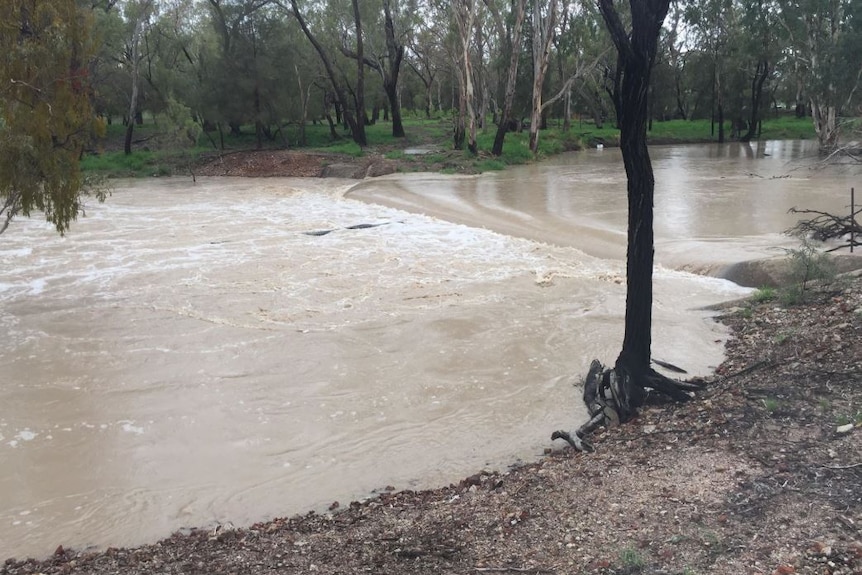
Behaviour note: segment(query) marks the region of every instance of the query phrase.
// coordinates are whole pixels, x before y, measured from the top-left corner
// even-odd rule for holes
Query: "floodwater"
[[[538,165],[477,177],[410,175],[356,182],[301,179],[167,179],[121,182],[106,204],[93,204],[63,239],[41,220],[16,220],[0,241],[0,557],[49,554],[56,547],[119,546],[149,542],[182,528],[228,522],[241,525],[364,497],[387,486],[418,488],[448,483],[481,469],[539,457],[553,429],[575,427],[584,415],[574,383],[594,357],[613,362],[621,342],[624,305],[624,176],[616,149],[570,154]],[[845,205],[850,174],[798,169],[809,150],[801,144],[768,143],[765,147],[654,147],[657,183],[657,259],[653,355],[703,375],[721,361],[724,332],[699,307],[748,293],[731,282],[677,270],[715,271],[723,264],[774,252],[788,241],[777,233],[794,222],[784,212],[793,205],[826,209]]]

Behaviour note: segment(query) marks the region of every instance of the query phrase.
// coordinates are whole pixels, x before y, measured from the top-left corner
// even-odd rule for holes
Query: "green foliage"
[[[494,171],[498,171],[506,169],[506,165],[503,161],[496,159],[489,159],[477,160],[474,165],[477,171],[481,172]]]
[[[83,194],[91,193],[103,201],[107,191],[82,175],[78,160],[82,152],[101,128],[101,123],[95,119],[90,102],[91,87],[87,62],[95,47],[90,35],[92,20],[90,13],[78,7],[76,0],[37,1],[0,0],[0,104],[1,123],[0,136],[0,233],[5,230],[12,217],[19,213],[29,217],[33,211],[41,211],[62,235],[81,211]]]
[[[783,331],[779,333],[774,337],[775,344],[782,345],[791,339],[793,335],[792,333],[785,331]]]
[[[763,398],[762,402],[766,411],[771,415],[776,413],[779,409],[781,404],[779,400],[775,398]]]
[[[756,303],[764,303],[776,299],[777,295],[776,289],[765,285],[764,287],[758,288],[756,292],[751,296],[751,300]]]
[[[629,570],[629,572],[635,572],[640,570],[645,566],[645,562],[641,554],[633,548],[627,547],[620,551],[619,555],[619,559],[623,566]]]
[[[805,302],[810,293],[811,283],[817,281],[829,284],[836,279],[836,270],[834,264],[826,253],[821,252],[809,241],[804,239],[799,248],[787,250],[790,260],[790,284],[781,289],[781,302],[786,305],[797,305]]]
[[[856,412],[850,415],[844,414],[840,414],[836,416],[835,422],[837,426],[848,425],[846,424],[862,425],[862,410],[857,410]]]

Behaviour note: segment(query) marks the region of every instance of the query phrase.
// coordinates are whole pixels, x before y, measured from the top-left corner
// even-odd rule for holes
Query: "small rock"
[[[836,427],[836,433],[841,434],[846,434],[851,432],[854,428],[854,424],[853,423],[850,423]]]

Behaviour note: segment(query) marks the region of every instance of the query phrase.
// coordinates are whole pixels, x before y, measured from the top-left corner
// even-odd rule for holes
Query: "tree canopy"
[[[402,116],[418,115],[451,120],[453,147],[477,152],[477,138],[495,132],[493,154],[501,155],[509,130],[529,130],[532,151],[537,154],[540,130],[553,121],[567,129],[575,123],[620,125],[622,119],[614,100],[624,73],[596,0],[86,0],[0,0],[0,71],[3,124],[0,133],[0,184],[4,217],[41,209],[62,233],[80,210],[80,194],[88,189],[77,165],[77,157],[94,147],[90,138],[100,125],[122,122],[126,130],[126,153],[133,154],[144,146],[132,138],[136,124],[148,121],[194,146],[200,133],[213,148],[225,148],[225,134],[252,134],[258,148],[304,146],[307,123],[327,123],[331,139],[351,138],[361,146],[367,145],[366,126],[380,121],[391,122],[393,137],[411,136]],[[852,0],[679,0],[670,4],[668,19],[659,27],[647,123],[672,119],[710,119],[718,141],[757,139],[762,119],[790,115],[810,118],[825,152],[836,147],[847,124],[862,113],[862,7]]]
[[[26,216],[39,209],[60,233],[64,232],[81,211],[82,194],[93,190],[79,169],[79,158],[101,125],[93,112],[89,64],[96,47],[92,34],[92,14],[79,6],[77,0],[0,0],[0,97],[2,120],[0,127],[0,233],[6,230],[12,218],[19,213]]]

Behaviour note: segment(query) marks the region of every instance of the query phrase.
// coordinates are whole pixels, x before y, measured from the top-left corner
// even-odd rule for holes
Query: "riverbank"
[[[557,444],[541,462],[507,470],[484,470],[455,484],[428,491],[385,491],[363,502],[333,502],[329,513],[314,513],[238,528],[229,525],[177,534],[153,545],[84,553],[59,547],[46,561],[8,559],[0,568],[0,575],[43,573],[288,573],[507,573],[811,573],[848,574],[862,571],[862,279],[852,274],[815,292],[807,304],[785,308],[775,300],[741,303],[724,310],[720,320],[732,329],[726,359],[695,400],[683,405],[650,405],[635,422],[594,436],[597,452],[586,456]],[[577,389],[572,388],[572,403],[579,401]]]
[[[495,134],[491,128],[477,134],[478,153],[474,155],[464,150],[453,150],[451,117],[430,118],[408,117],[405,121],[406,138],[393,138],[390,123],[382,122],[365,127],[369,145],[362,149],[344,134],[334,141],[327,127],[319,123],[306,126],[303,136],[297,126],[286,126],[278,138],[258,142],[251,126],[237,134],[202,134],[195,148],[177,148],[177,142],[155,118],[135,128],[132,154],[124,154],[125,127],[118,125],[107,126],[107,133],[82,160],[83,171],[109,177],[132,177],[216,175],[305,176],[363,177],[393,172],[434,172],[470,174],[504,169],[510,166],[529,163],[568,151],[601,146],[618,146],[619,132],[610,123],[598,128],[590,121],[574,121],[567,129],[558,122],[539,132],[538,154],[534,155],[528,148],[529,133],[525,130],[507,133],[501,157],[490,154]],[[648,133],[649,144],[677,144],[717,142],[716,127],[707,120],[654,121]],[[810,119],[780,116],[764,120],[761,140],[810,139],[815,137]]]

